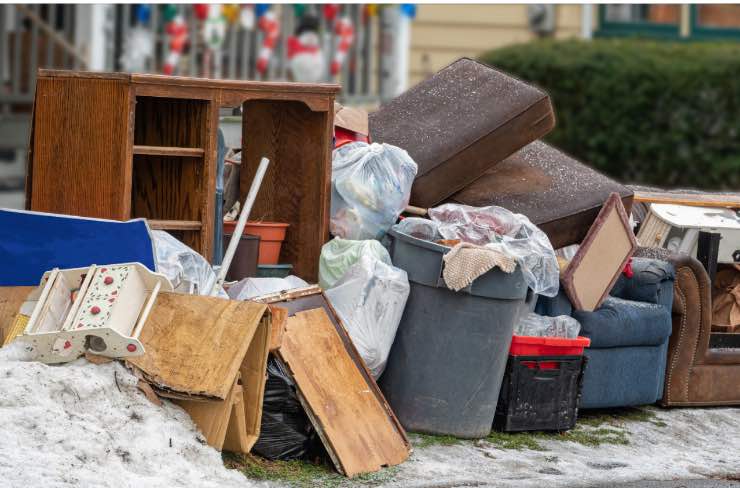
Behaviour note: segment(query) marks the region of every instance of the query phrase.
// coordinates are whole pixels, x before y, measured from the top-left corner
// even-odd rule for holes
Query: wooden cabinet
[[[293,264],[295,273],[311,282],[317,278],[320,247],[328,239],[333,103],[338,86],[213,80],[150,75],[39,70],[32,126],[26,189],[26,207],[32,210],[122,220],[145,216],[153,229],[166,230],[211,260],[215,219],[215,187],[217,128],[220,107],[243,107],[243,164],[240,190],[243,201],[262,155],[270,158],[271,164],[249,220],[281,221],[290,224],[280,261]]]

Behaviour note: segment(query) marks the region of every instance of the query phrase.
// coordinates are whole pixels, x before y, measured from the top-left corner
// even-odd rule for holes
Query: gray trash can
[[[485,437],[490,433],[515,323],[528,309],[536,296],[528,289],[519,266],[509,275],[496,267],[475,280],[468,288],[455,292],[447,288],[442,277],[443,257],[449,248],[392,230],[389,234],[391,257],[394,265],[406,271],[410,282],[410,295],[392,347],[386,369],[379,382],[386,398],[404,427],[410,431],[470,438]]]

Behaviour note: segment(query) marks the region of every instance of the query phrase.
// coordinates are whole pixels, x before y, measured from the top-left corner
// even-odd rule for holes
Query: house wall
[[[529,28],[526,5],[422,4],[417,6],[417,15],[411,25],[411,41],[409,65],[409,84],[413,85],[432,74],[456,59],[463,56],[474,57],[488,50],[510,44],[527,42],[537,37]],[[555,38],[577,37],[581,34],[582,5],[555,5]]]

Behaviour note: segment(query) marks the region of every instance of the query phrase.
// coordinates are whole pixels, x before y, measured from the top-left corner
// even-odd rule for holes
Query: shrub
[[[541,41],[497,49],[480,56],[483,61],[548,90],[555,108],[557,127],[545,140],[621,181],[642,183],[668,187],[674,186],[735,189],[740,188],[740,43],[675,43],[628,39],[599,39],[590,41]]]

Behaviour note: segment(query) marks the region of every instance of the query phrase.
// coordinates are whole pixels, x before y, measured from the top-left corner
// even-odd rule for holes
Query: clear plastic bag
[[[580,323],[572,317],[564,315],[555,317],[543,316],[533,313],[529,313],[516,324],[514,334],[522,336],[553,337],[557,337],[571,339],[577,338],[580,331]]]
[[[417,172],[417,165],[403,149],[387,144],[368,144],[361,141],[344,145],[334,151],[332,166],[332,185],[330,231],[335,236],[351,240],[380,239],[395,222],[409,201],[411,186]]]
[[[342,277],[349,268],[359,261],[362,256],[367,255],[372,256],[391,266],[391,259],[387,249],[377,240],[349,240],[336,237],[322,246],[319,263],[319,284],[324,291],[334,286]]]
[[[515,214],[504,208],[495,206],[483,207],[476,207],[454,204],[445,204],[429,210],[430,218],[437,223],[439,232],[444,239],[456,239],[478,245],[496,248],[515,258],[521,267],[528,286],[536,293],[550,297],[556,296],[559,289],[559,268],[555,253],[547,236],[524,215]]]
[[[439,232],[437,223],[428,219],[416,217],[408,217],[393,226],[393,229],[397,231],[419,239],[430,241],[435,241],[441,238]]]
[[[211,266],[202,256],[168,233],[160,230],[151,230],[154,247],[157,271],[165,275],[170,280],[176,292],[198,295],[208,293],[217,278],[216,274]],[[224,298],[229,297],[221,287],[217,296]]]
[[[292,275],[285,278],[274,278],[268,277],[262,278],[248,277],[229,287],[227,291],[229,298],[241,301],[268,294],[285,291],[297,288],[307,287],[309,284],[300,278]]]
[[[355,346],[371,373],[376,379],[383,373],[410,290],[407,273],[372,256],[364,255],[356,264],[349,268],[340,281],[332,288],[324,292],[344,324]]]

